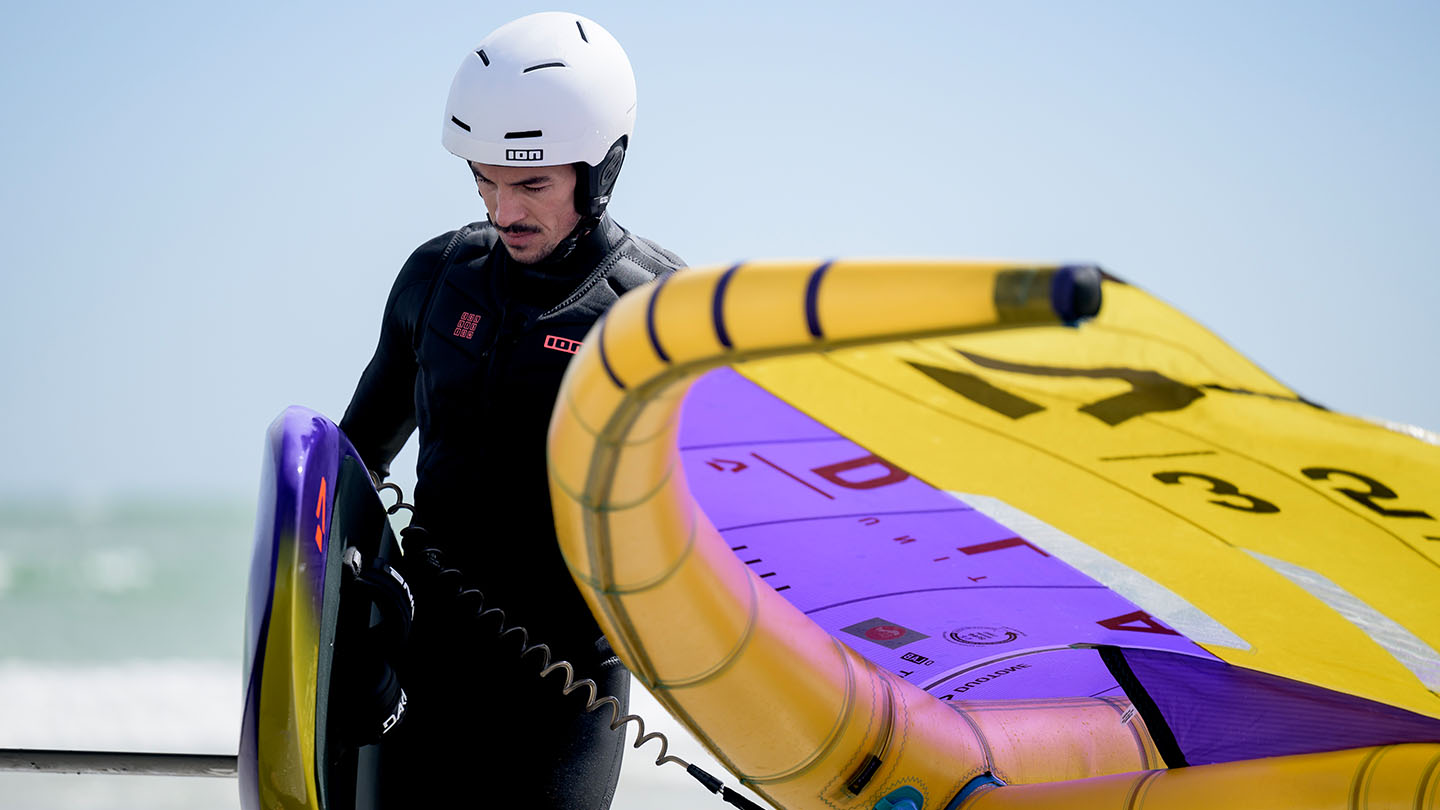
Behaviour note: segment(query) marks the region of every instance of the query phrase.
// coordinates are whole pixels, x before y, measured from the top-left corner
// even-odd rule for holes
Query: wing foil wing
[[[560,547],[585,598],[631,671],[744,782],[783,806],[867,807],[911,789],[953,805],[968,796],[1041,796],[991,784],[1028,785],[1110,775],[1102,791],[1132,791],[1129,773],[1187,764],[1215,798],[1260,783],[1231,760],[1270,757],[1276,774],[1332,768],[1325,752],[1348,748],[1366,768],[1389,743],[1422,743],[1385,785],[1425,791],[1439,748],[1437,577],[1440,447],[1307,403],[1191,321],[1137,289],[1105,276],[1106,311],[1095,322],[1072,326],[1098,302],[1101,276],[1092,269],[949,263],[762,263],[682,273],[624,298],[591,333],[569,368],[550,428],[550,473]]]

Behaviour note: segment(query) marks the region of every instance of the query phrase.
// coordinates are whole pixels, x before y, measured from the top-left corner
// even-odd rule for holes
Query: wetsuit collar
[[[549,256],[534,264],[521,264],[504,254],[504,279],[510,295],[531,306],[547,307],[561,301],[581,283],[619,242],[624,233],[606,213],[598,222],[582,219],[574,232],[559,244]]]

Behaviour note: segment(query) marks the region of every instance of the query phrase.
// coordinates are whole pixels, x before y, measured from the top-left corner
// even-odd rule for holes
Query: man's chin
[[[555,250],[555,245],[547,245],[533,242],[520,247],[513,246],[501,240],[511,260],[521,264],[536,264],[547,258]]]
[[[509,256],[512,261],[518,264],[525,265],[534,265],[542,262],[549,257],[552,251],[536,255],[518,255],[514,252],[510,250]]]

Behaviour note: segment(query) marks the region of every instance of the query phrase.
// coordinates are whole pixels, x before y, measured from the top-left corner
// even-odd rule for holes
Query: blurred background
[[[522,14],[554,7],[532,3],[111,3],[59,1],[8,6],[0,33],[0,443],[0,745],[233,752],[238,734],[244,596],[263,430],[288,403],[306,404],[338,419],[374,346],[382,305],[398,267],[419,242],[485,215],[466,168],[438,144],[443,105],[454,67],[487,31]],[[1095,261],[1190,313],[1303,395],[1337,410],[1440,429],[1436,350],[1440,345],[1440,5],[1424,2],[1114,2],[739,3],[673,9],[637,2],[568,4],[608,28],[628,50],[640,87],[637,131],[611,209],[618,221],[699,265],[781,256],[991,257]],[[0,807],[235,807],[234,782],[0,775]],[[632,755],[617,807],[666,806],[698,795],[682,776],[650,768]],[[394,466],[408,493],[413,481],[414,443]]]

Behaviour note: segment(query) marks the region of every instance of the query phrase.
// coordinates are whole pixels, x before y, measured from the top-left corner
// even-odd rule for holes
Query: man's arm
[[[433,281],[455,234],[449,233],[435,238],[418,248],[405,263],[392,288],[386,304],[376,351],[361,377],[339,426],[360,454],[368,468],[383,478],[389,474],[389,465],[416,427],[414,391],[418,367],[414,349],[414,336],[420,324]]]

